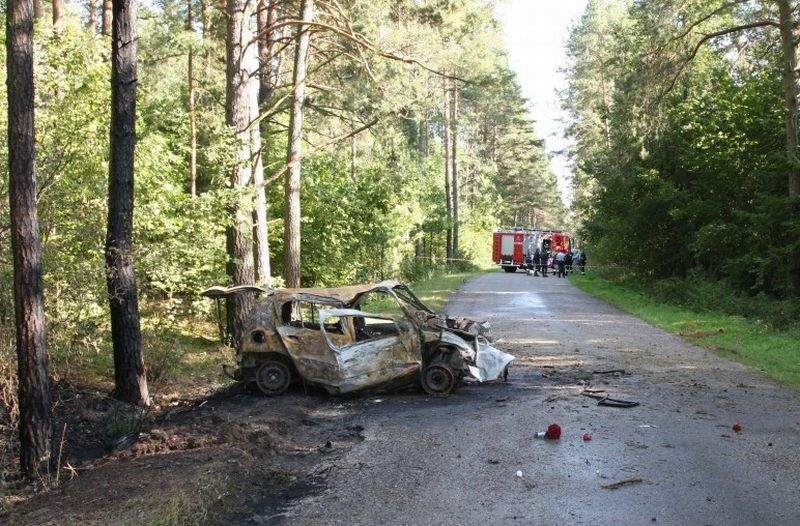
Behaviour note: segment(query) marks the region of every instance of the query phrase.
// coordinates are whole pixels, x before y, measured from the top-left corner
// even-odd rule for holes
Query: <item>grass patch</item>
[[[750,320],[743,317],[693,309],[663,303],[645,290],[616,283],[595,275],[574,276],[571,281],[580,289],[671,333],[680,335],[692,343],[761,370],[778,382],[800,388],[800,331],[796,328],[784,331],[773,329],[761,320]]]

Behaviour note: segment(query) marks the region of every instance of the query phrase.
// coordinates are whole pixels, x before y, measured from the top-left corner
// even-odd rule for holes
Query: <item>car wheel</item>
[[[274,360],[269,360],[262,363],[257,370],[255,376],[256,384],[262,392],[270,396],[279,395],[285,392],[291,381],[291,373],[288,366],[282,362]]]
[[[421,379],[421,383],[424,390],[429,394],[436,396],[445,396],[449,394],[456,384],[456,380],[452,370],[449,366],[443,363],[434,363],[424,368]]]

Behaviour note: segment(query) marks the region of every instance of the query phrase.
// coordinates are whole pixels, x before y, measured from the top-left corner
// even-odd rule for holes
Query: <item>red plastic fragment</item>
[[[556,440],[560,439],[561,433],[561,427],[557,423],[553,423],[548,426],[545,436],[545,438]]]

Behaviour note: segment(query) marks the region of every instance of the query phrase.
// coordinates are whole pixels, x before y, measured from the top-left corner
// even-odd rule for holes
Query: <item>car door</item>
[[[336,358],[339,372],[339,393],[345,393],[396,382],[405,378],[411,378],[419,371],[421,364],[421,356],[419,338],[410,324],[400,323],[391,318],[374,315],[351,309],[329,311],[321,311],[323,332],[330,348]],[[354,328],[355,337],[353,341],[340,343],[331,338],[328,328],[336,325],[330,322],[335,319],[344,326]]]
[[[321,386],[332,392],[337,390],[329,388],[338,384],[339,372],[336,357],[331,351],[328,343],[322,332],[321,326],[322,322],[319,315],[320,309],[333,306],[302,300],[292,300],[282,307],[282,324],[275,327],[301,378],[308,383]],[[332,331],[331,338],[335,341],[345,340],[349,342],[353,339],[352,335],[336,334]]]

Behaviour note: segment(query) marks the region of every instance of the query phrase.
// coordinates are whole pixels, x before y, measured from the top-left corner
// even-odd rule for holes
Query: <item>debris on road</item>
[[[520,479],[527,489],[531,489],[535,488],[536,484],[525,477],[524,477],[522,472],[523,471],[519,470],[516,472],[516,476]]]
[[[643,483],[643,479],[639,477],[634,477],[632,478],[626,479],[612,483],[600,484],[600,487],[604,489],[616,489],[623,486],[628,485],[639,483]]]
[[[741,432],[743,428],[742,428],[741,424],[737,423],[736,423],[732,426],[732,430],[737,433]]]
[[[592,439],[592,435],[589,433],[584,433],[583,436],[583,440],[586,441],[591,441]]]
[[[630,375],[630,373],[626,373],[625,369],[610,369],[608,370],[596,370],[591,372],[594,374],[611,374]]]
[[[557,423],[553,423],[548,426],[545,436],[546,439],[556,440],[560,439],[561,433],[561,427]]]
[[[598,400],[597,405],[604,406],[626,408],[635,407],[641,404],[639,402],[622,400],[613,398],[608,395],[599,394],[603,391],[588,391],[582,391],[581,395],[596,399]]]

